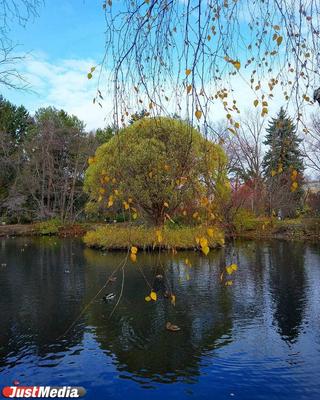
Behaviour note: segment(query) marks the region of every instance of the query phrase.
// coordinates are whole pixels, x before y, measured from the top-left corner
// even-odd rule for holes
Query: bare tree
[[[25,26],[28,20],[37,16],[39,7],[44,2],[41,0],[0,0],[0,85],[16,89],[27,88],[27,83],[23,77],[19,72],[16,65],[23,61],[24,56],[16,53],[16,46],[10,39],[11,24],[18,24],[22,26]]]
[[[302,142],[303,146],[303,150],[306,166],[314,172],[319,179],[320,175],[320,117],[314,113],[311,118],[311,123],[307,133],[304,137],[304,141]]]
[[[264,191],[262,162],[263,158],[262,141],[264,134],[264,120],[257,111],[255,112],[247,111],[245,115],[240,119],[239,127],[235,133],[231,134],[226,123],[221,123],[213,129],[218,135],[219,141],[223,146],[228,156],[229,162],[228,164],[229,176],[233,184],[234,191],[238,193],[239,206],[243,206],[247,203],[253,213],[260,213],[264,211]],[[245,191],[245,196],[239,195],[239,191]]]
[[[97,140],[93,135],[89,135],[85,132],[83,123],[74,116],[70,116],[62,110],[50,108],[39,109],[35,115],[34,123],[28,130],[28,134],[18,146],[14,160],[11,155],[10,160],[15,166],[16,174],[10,181],[9,192],[3,205],[4,211],[9,218],[14,220],[17,216],[25,220],[42,219],[57,217],[63,220],[74,220],[83,210],[86,198],[82,186],[88,158],[95,150],[98,144]]]

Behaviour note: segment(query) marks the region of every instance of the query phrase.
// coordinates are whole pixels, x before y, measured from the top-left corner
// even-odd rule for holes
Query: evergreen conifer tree
[[[301,205],[301,201],[303,194],[302,186],[304,167],[302,154],[299,148],[301,141],[297,134],[297,129],[291,118],[287,116],[285,110],[281,108],[276,118],[271,120],[267,129],[267,134],[264,143],[268,148],[262,164],[264,172],[268,194],[268,207],[270,213],[276,213],[284,217],[289,216],[294,216],[297,210]]]

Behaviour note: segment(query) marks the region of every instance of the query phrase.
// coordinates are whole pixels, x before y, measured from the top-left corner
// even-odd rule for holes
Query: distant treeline
[[[94,154],[97,147],[102,143],[110,139],[113,134],[112,128],[99,129],[95,132],[86,132],[84,123],[75,116],[70,116],[67,112],[50,107],[38,109],[32,117],[24,106],[17,107],[0,96],[0,220],[7,223],[28,222],[56,217],[62,220],[73,220],[82,216],[86,197],[82,190],[84,174],[89,156]]]

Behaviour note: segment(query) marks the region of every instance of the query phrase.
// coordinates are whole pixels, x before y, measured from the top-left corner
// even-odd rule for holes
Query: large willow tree
[[[318,0],[134,0],[116,1],[107,0],[103,5],[106,24],[105,56],[101,67],[97,100],[103,91],[106,80],[101,78],[106,71],[108,75],[108,93],[112,90],[114,97],[113,113],[116,124],[126,123],[132,110],[143,107],[149,109],[150,114],[176,113],[199,122],[208,129],[211,114],[219,102],[224,108],[231,132],[236,132],[239,125],[237,119],[243,97],[253,96],[252,107],[260,107],[261,116],[267,115],[270,102],[274,96],[281,96],[284,104],[292,103],[291,107],[295,112],[295,119],[303,122],[304,108],[313,106],[313,92],[320,85],[319,74],[319,36],[320,4]],[[234,89],[242,81],[245,92],[238,99],[234,95]],[[91,78],[97,71],[93,67],[87,76]]]

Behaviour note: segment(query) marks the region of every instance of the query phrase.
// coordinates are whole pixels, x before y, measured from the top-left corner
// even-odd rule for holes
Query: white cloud
[[[63,109],[69,113],[75,115],[85,122],[88,130],[104,127],[108,121],[110,110],[111,98],[101,101],[103,109],[97,104],[93,104],[93,99],[96,94],[97,86],[97,81],[94,74],[92,79],[88,81],[87,74],[92,66],[96,65],[96,61],[89,59],[70,59],[51,61],[46,58],[43,54],[38,54],[26,59],[21,69],[21,73],[30,84],[30,91],[17,93],[9,92],[7,96],[11,101],[22,104],[33,114],[38,108],[48,106],[53,106],[59,109]]]
[[[4,94],[9,100],[17,104],[23,104],[33,114],[39,107],[53,106],[59,109],[63,109],[69,113],[75,115],[85,122],[88,130],[95,129],[112,122],[111,113],[113,99],[111,92],[103,91],[105,99],[100,101],[104,108],[100,108],[98,104],[93,104],[93,99],[96,94],[98,70],[93,75],[93,79],[88,80],[87,75],[91,67],[98,63],[92,59],[66,59],[51,61],[42,53],[38,53],[27,59],[21,68],[21,73],[29,82],[34,92],[9,92]],[[242,114],[246,109],[252,109],[256,94],[250,88],[247,82],[250,77],[244,76],[242,80],[237,76],[232,78],[229,85],[233,90],[233,96],[236,100]],[[167,84],[164,88],[173,95],[167,106],[172,113],[178,110],[176,104],[180,103],[182,107],[182,116],[186,115],[185,100],[185,91],[179,94],[174,95],[175,90]],[[274,100],[268,99],[269,109],[268,119],[276,114],[281,105],[286,105],[283,95],[279,89],[274,89]],[[226,113],[221,105],[221,101],[215,101],[208,110],[209,121],[216,122],[224,118]],[[142,106],[134,95],[128,98],[128,110],[133,112]],[[208,93],[215,94],[214,83],[208,83],[206,89]],[[267,88],[269,77],[266,76],[261,82],[262,87]],[[295,117],[294,108],[289,106],[289,114]],[[107,83],[107,77],[103,76],[102,82]],[[127,88],[128,93],[135,92]],[[142,94],[140,97],[148,103]],[[236,119],[240,116],[234,115]]]

